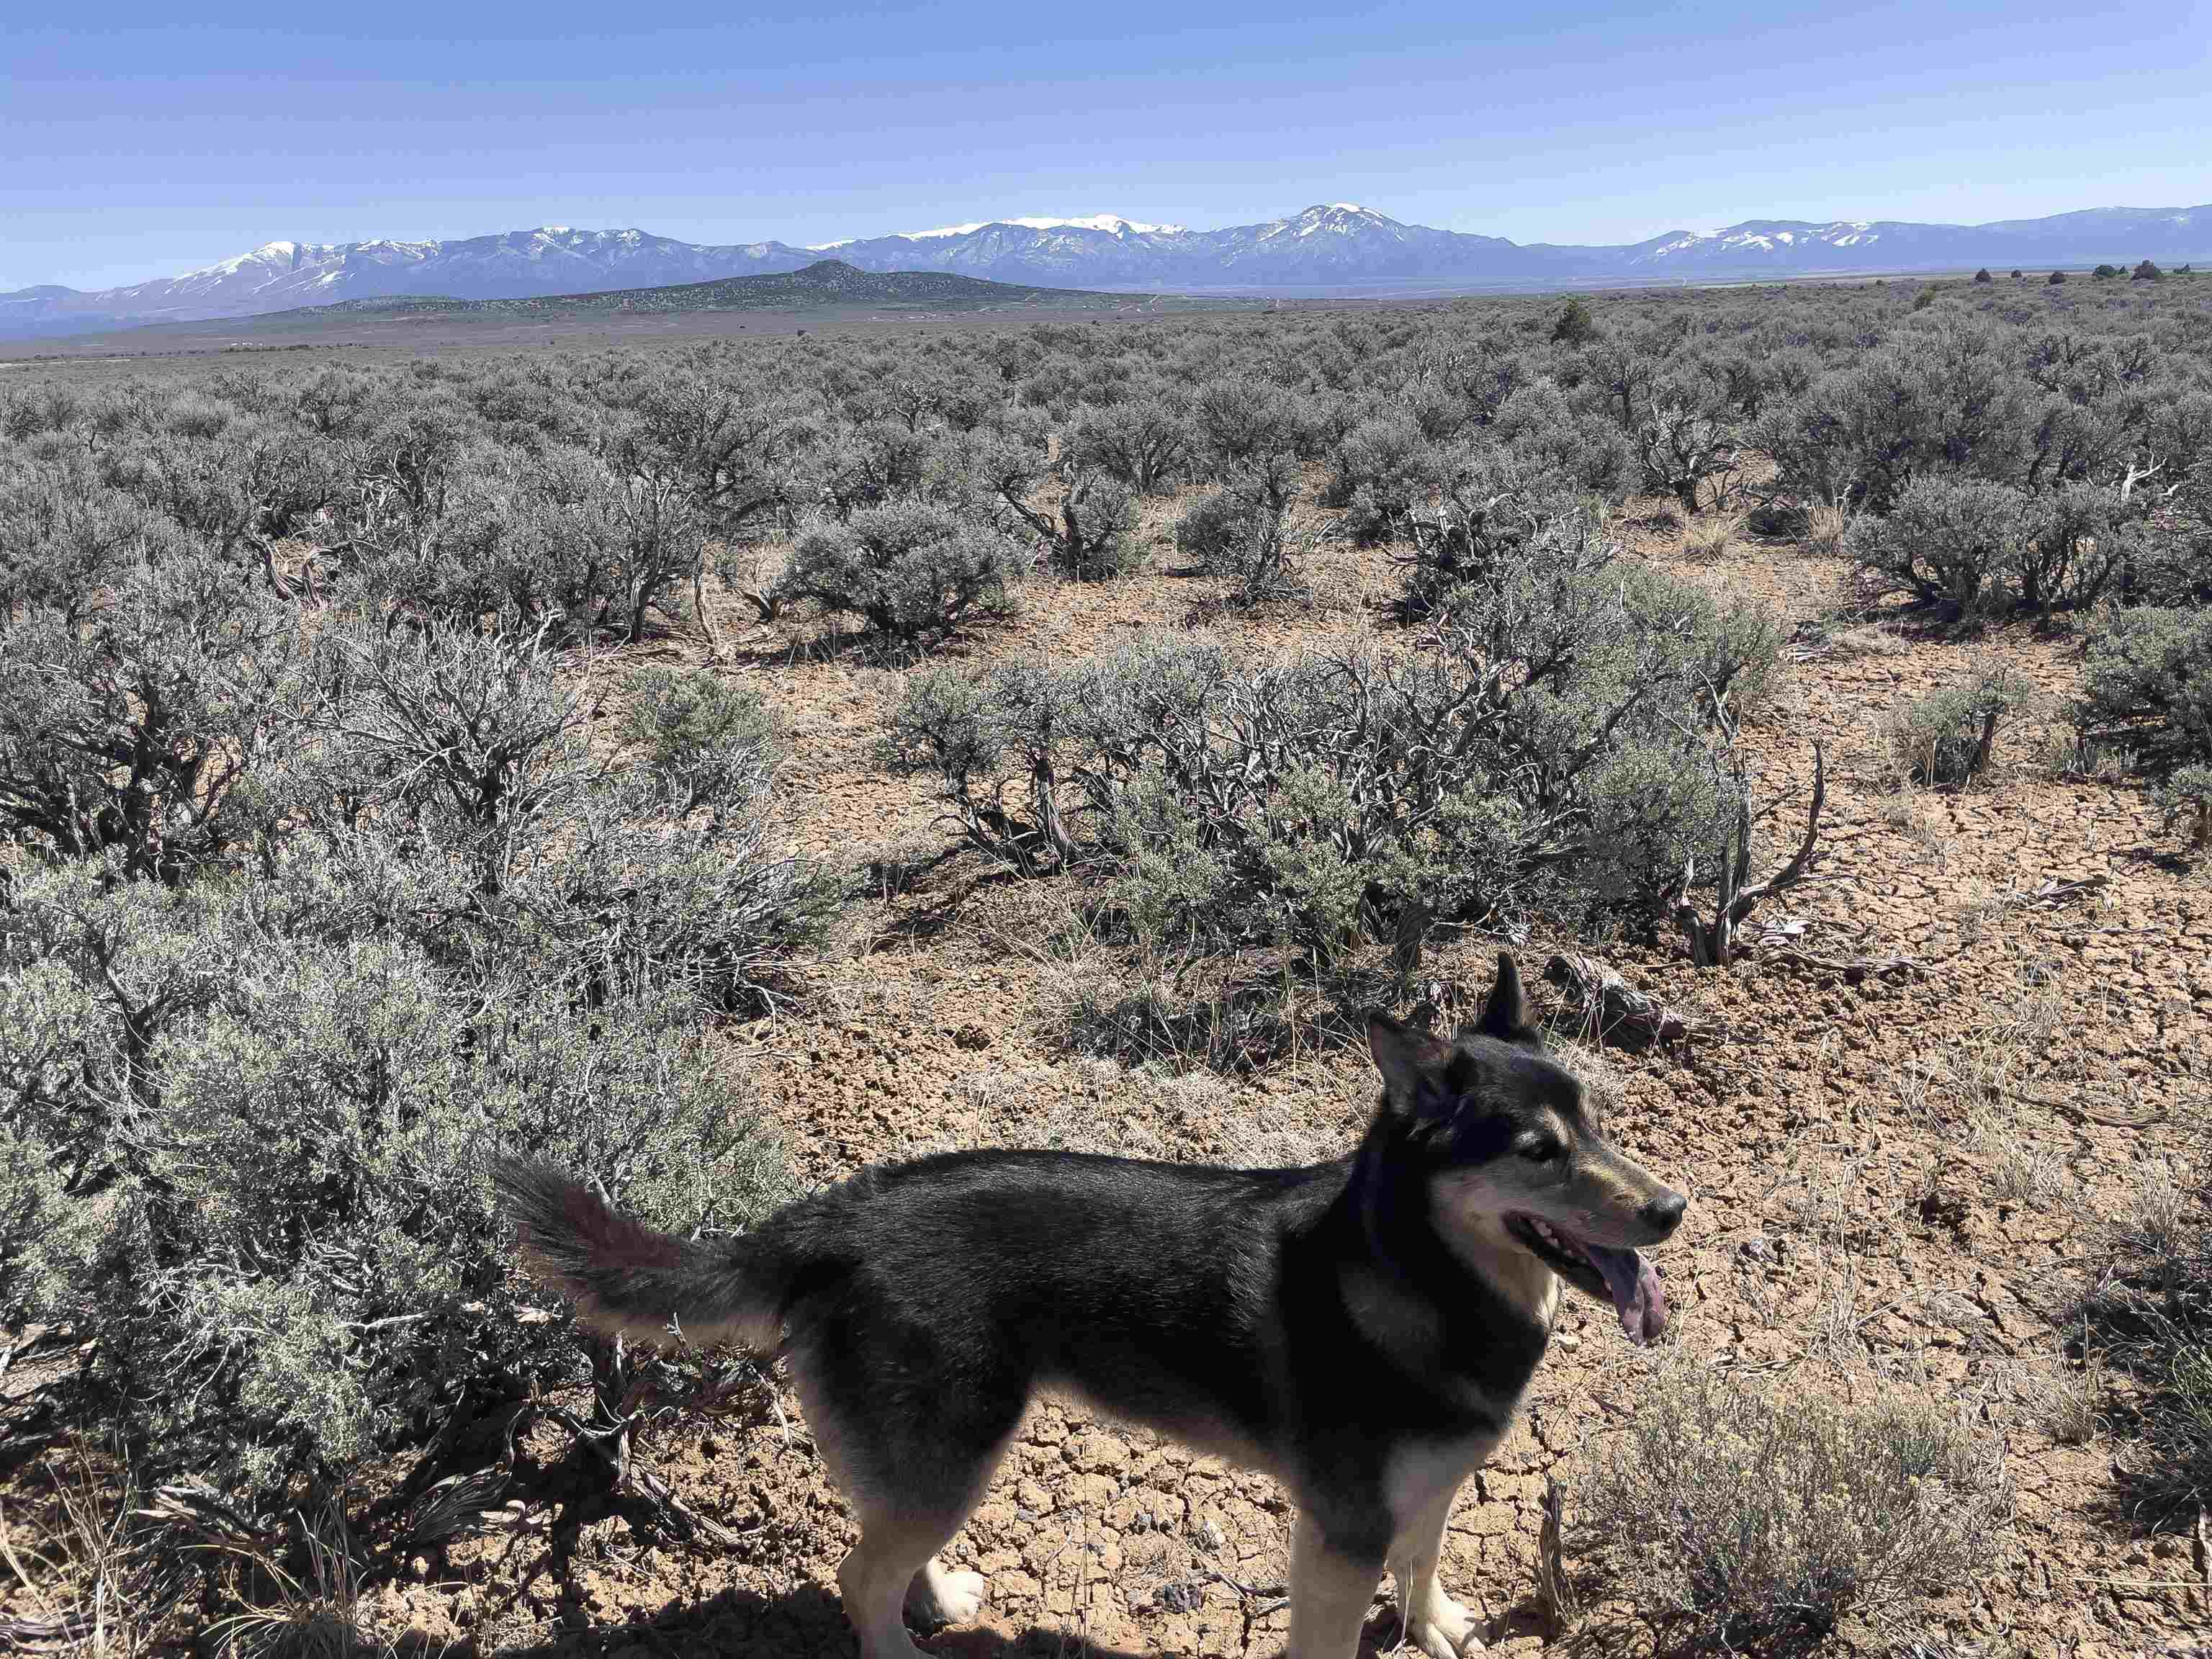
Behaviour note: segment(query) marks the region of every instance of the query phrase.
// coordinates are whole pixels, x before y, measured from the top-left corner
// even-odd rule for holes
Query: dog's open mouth
[[[1625,1332],[1631,1340],[1642,1345],[1655,1340],[1664,1330],[1668,1316],[1664,1292],[1656,1269],[1637,1249],[1593,1244],[1553,1224],[1530,1215],[1516,1214],[1506,1218],[1510,1231],[1559,1274],[1593,1299],[1613,1304]]]

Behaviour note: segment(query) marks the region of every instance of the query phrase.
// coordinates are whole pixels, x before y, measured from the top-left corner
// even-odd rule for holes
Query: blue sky
[[[1773,3],[1538,9],[1416,0],[1300,13],[1273,0],[1194,5],[946,3],[756,14],[672,0],[629,9],[565,0],[381,0],[356,8],[117,0],[0,21],[0,289],[46,281],[91,288],[171,274],[275,240],[453,237],[549,223],[645,228],[694,240],[812,242],[996,216],[1105,212],[1206,227],[1268,218],[1317,201],[1355,201],[1407,221],[1530,240],[1610,242],[1757,216],[1990,220],[2100,205],[2195,205],[2212,197],[2212,0],[2064,7],[1939,3],[1797,9]]]

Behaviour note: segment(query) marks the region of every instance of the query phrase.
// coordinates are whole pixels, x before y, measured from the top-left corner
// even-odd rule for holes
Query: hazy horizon
[[[361,17],[304,25],[264,4],[222,5],[184,24],[133,0],[88,23],[9,27],[12,169],[0,183],[0,287],[114,288],[211,264],[271,240],[448,240],[549,224],[641,228],[694,243],[822,242],[1018,216],[1112,214],[1206,228],[1267,220],[1316,202],[1356,201],[1401,221],[1528,241],[1615,245],[1752,218],[1881,219],[1970,224],[2102,207],[2191,205],[2212,198],[2201,132],[2207,7],[2127,4],[2094,21],[1984,3],[1789,12],[1731,3],[1659,15],[1607,3],[1563,33],[1540,32],[1522,14],[1418,1],[1287,23],[1250,5],[1193,18],[1160,5],[1059,19],[974,1],[797,20],[663,8],[652,28],[594,36],[605,15],[558,4],[458,13],[405,0]]]

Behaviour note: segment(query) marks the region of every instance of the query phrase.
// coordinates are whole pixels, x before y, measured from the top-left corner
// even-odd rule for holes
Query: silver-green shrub
[[[1725,610],[1593,539],[1568,558],[1559,545],[1502,563],[1462,590],[1419,650],[1329,647],[1253,665],[1233,664],[1217,646],[1163,635],[1066,666],[1018,660],[972,677],[946,665],[913,673],[881,750],[890,769],[929,776],[971,842],[1028,871],[1083,871],[1134,930],[1212,942],[1280,939],[1326,957],[1363,939],[1397,940],[1439,923],[1506,924],[1542,907],[1651,915],[1692,848],[1704,848],[1735,805],[1701,746],[1716,702],[1754,702],[1778,656],[1777,632],[1756,612]]]
[[[801,530],[779,590],[783,599],[811,600],[828,611],[856,617],[879,635],[902,641],[920,642],[943,637],[972,614],[1002,614],[1011,605],[1011,590],[1022,575],[1024,561],[1012,542],[994,528],[937,503],[905,500],[858,509],[848,519],[820,519]]]
[[[274,1515],[347,1483],[367,1458],[417,1449],[453,1418],[572,1372],[581,1355],[567,1322],[527,1311],[483,1175],[494,1151],[543,1150],[673,1226],[738,1224],[783,1189],[776,1144],[744,1081],[715,1056],[710,1015],[767,1004],[838,904],[836,884],[777,844],[769,726],[757,700],[703,672],[647,671],[630,684],[622,753],[587,741],[599,675],[564,628],[455,627],[363,591],[309,615],[198,534],[173,528],[21,586],[0,626],[0,820],[12,845],[0,888],[0,1319],[70,1329],[81,1362],[64,1387],[76,1426],[112,1433],[147,1478],[211,1488],[246,1515]]]
[[[1589,1548],[1609,1569],[1612,1583],[1677,1652],[1785,1656],[1820,1650],[1847,1614],[1903,1616],[1924,1599],[1942,1595],[1987,1562],[1988,1532],[2008,1518],[2013,1498],[1998,1445],[1934,1405],[1905,1397],[1856,1405],[1805,1390],[1755,1391],[1684,1355],[1667,1358],[1639,1389],[1632,1423],[1600,1448],[1571,1498]]]
[[[0,1289],[9,1318],[70,1326],[85,1346],[79,1390],[149,1473],[213,1486],[247,1512],[267,1512],[377,1455],[401,1449],[453,1413],[569,1373],[577,1354],[563,1327],[519,1318],[530,1293],[514,1275],[483,1171],[494,1152],[539,1147],[673,1224],[739,1223],[781,1189],[781,1159],[743,1083],[716,1066],[690,1000],[664,988],[589,1011],[526,958],[460,973],[416,940],[362,934],[331,889],[346,878],[318,855],[301,854],[271,880],[199,883],[181,890],[125,880],[89,861],[36,872],[10,891],[0,957]]]
[[[2099,619],[2088,641],[2081,690],[2075,708],[2075,721],[2086,732],[2126,743],[2157,769],[2212,763],[2212,609],[2145,607],[2114,610]]]
[[[1996,736],[2004,720],[2033,700],[2033,684],[2001,662],[1979,666],[1969,678],[1916,699],[1887,723],[1886,734],[1893,759],[1900,775],[1926,785],[1960,785],[1984,774],[1991,763]]]

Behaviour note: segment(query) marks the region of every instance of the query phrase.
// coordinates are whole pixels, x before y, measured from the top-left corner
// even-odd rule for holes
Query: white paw
[[[925,1624],[965,1626],[976,1621],[987,1600],[987,1581],[981,1574],[969,1571],[947,1571],[933,1561],[914,1579],[908,1599],[908,1612]]]
[[[1474,1633],[1480,1621],[1472,1611],[1440,1590],[1432,1590],[1425,1614],[1415,1620],[1408,1638],[1431,1659],[1462,1659],[1462,1656],[1483,1652],[1485,1645]]]

